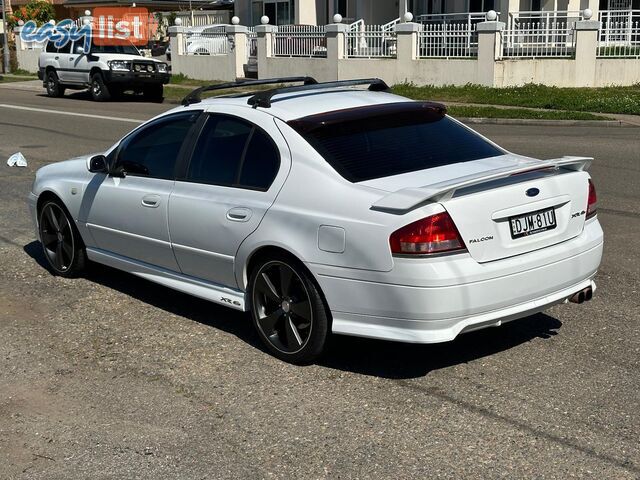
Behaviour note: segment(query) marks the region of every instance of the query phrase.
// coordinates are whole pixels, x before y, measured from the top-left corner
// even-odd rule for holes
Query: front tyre
[[[65,88],[61,86],[57,74],[54,70],[50,70],[46,76],[46,89],[48,97],[62,97],[64,94]]]
[[[51,200],[44,203],[39,212],[39,231],[41,242],[45,256],[55,274],[65,277],[75,277],[84,271],[87,260],[85,248],[81,238],[72,220],[66,210],[58,201]]]
[[[253,270],[249,281],[252,306],[252,319],[259,336],[273,355],[285,361],[296,364],[308,364],[317,359],[322,353],[328,338],[330,314],[323,301],[319,291],[309,273],[296,262],[283,255],[279,255],[258,264]]]
[[[90,89],[91,95],[94,101],[108,101],[111,97],[110,91],[105,83],[101,73],[94,73],[91,77],[91,84]]]

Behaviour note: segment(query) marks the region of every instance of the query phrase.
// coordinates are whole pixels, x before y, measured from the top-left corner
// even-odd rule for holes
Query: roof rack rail
[[[305,86],[307,85],[311,85],[319,83],[312,77],[307,76],[299,76],[295,77],[288,77],[265,79],[239,81],[205,86],[195,89],[182,99],[182,105],[187,106],[191,104],[200,102],[202,93],[209,91],[228,89],[248,86],[278,84],[284,83],[303,82]]]
[[[271,107],[271,100],[274,95],[285,93],[315,90],[337,87],[364,85],[369,85],[368,90],[373,91],[390,91],[389,86],[382,80],[378,78],[370,78],[366,79],[346,80],[339,81],[307,83],[300,86],[282,87],[269,90],[261,91],[255,94],[248,99],[247,103],[254,108],[260,107],[267,108]]]

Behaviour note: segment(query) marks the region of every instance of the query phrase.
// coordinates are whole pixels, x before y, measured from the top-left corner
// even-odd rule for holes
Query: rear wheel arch
[[[330,311],[326,298],[316,277],[312,271],[295,255],[284,248],[272,245],[266,245],[258,248],[250,254],[243,270],[243,281],[247,293],[250,293],[250,277],[253,270],[260,262],[280,256],[283,256],[290,260],[295,266],[305,271],[313,282],[321,297],[327,311]],[[251,307],[251,302],[250,295],[247,295],[248,306]],[[329,316],[330,327],[331,325],[331,316]]]

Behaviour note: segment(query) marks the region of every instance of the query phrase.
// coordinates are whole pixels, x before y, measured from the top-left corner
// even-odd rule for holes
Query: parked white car
[[[227,54],[229,51],[229,41],[225,30],[228,25],[222,24],[215,24],[213,25],[189,28],[186,34],[186,49],[188,54],[199,55],[216,55]]]
[[[587,172],[591,158],[574,157],[540,160],[510,153],[452,118],[441,104],[414,101],[389,93],[384,82],[374,79],[317,84],[312,78],[286,78],[202,87],[186,97],[182,105],[141,125],[103,153],[52,164],[38,170],[28,202],[45,255],[55,273],[66,277],[80,274],[89,259],[250,314],[259,335],[273,355],[294,363],[312,362],[323,350],[330,332],[399,341],[425,343],[450,341],[461,333],[492,326],[543,311],[556,304],[590,300],[595,289],[594,277],[601,260],[604,236],[596,215],[596,191]],[[305,81],[303,85],[200,100],[202,92],[241,86]]]
[[[78,90],[88,88],[94,100],[105,101],[127,90],[135,91],[154,101],[163,99],[163,85],[169,82],[170,74],[166,63],[142,56],[137,48],[132,45],[91,46],[90,53],[84,54],[82,44],[69,42],[59,49],[52,42],[48,42],[40,52],[38,76],[50,97],[62,97],[67,89]]]

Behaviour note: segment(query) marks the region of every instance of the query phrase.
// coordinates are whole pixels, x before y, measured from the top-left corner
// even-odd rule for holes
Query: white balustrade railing
[[[279,26],[277,31],[273,35],[273,52],[274,56],[283,57],[326,57],[326,39],[324,26],[298,25],[286,25]]]
[[[603,58],[609,58],[613,57],[622,58],[640,58],[640,20],[636,21],[629,21],[615,22],[610,20],[603,23],[599,34],[598,41],[597,56]]]
[[[417,40],[417,50],[419,58],[464,58],[477,57],[478,38],[475,25],[464,23],[438,23],[434,24],[423,24],[423,30],[418,33]]]
[[[565,21],[533,21],[531,22],[518,22],[502,32],[502,56],[507,57],[533,58],[546,57],[571,57],[575,50],[575,29]]]
[[[571,11],[565,10],[559,11],[526,11],[510,12],[507,21],[507,30],[514,30],[526,25],[529,26],[533,24],[558,25],[566,24],[569,28],[573,28],[576,21],[582,20],[583,16],[583,11]]]
[[[395,30],[383,30],[382,25],[367,25],[361,24],[358,30],[345,32],[345,56],[348,58],[392,58],[396,57],[397,49],[397,40]]]
[[[211,27],[200,30],[188,31],[183,35],[183,52],[187,55],[225,55],[229,53],[230,49],[230,42],[224,26],[218,27]]]
[[[415,21],[424,25],[439,24],[461,24],[465,23],[470,25],[485,21],[486,17],[486,12],[460,12],[456,13],[425,14],[417,16]],[[499,17],[500,12],[497,12]]]

